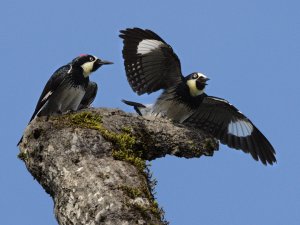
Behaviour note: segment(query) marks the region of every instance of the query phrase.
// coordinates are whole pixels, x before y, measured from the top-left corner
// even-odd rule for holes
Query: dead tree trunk
[[[163,212],[159,207],[152,193],[155,184],[147,167],[146,161],[165,156],[167,154],[189,158],[204,155],[211,155],[218,147],[217,142],[201,132],[181,125],[175,125],[169,120],[158,118],[152,121],[113,109],[88,109],[72,114],[47,118],[43,117],[35,119],[25,131],[23,141],[20,145],[20,157],[25,163],[29,171],[52,197],[54,201],[55,215],[60,225],[79,225],[114,224],[118,225],[125,224],[166,224],[163,218]]]

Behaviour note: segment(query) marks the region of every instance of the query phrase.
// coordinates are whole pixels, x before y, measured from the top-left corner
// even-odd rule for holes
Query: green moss
[[[217,147],[217,143],[214,139],[208,138],[206,138],[203,142],[203,146],[202,144],[203,149],[210,151],[213,153],[213,152]]]
[[[120,133],[113,132],[106,129],[102,124],[102,117],[94,113],[88,112],[80,112],[78,113],[65,115],[57,118],[60,120],[59,124],[63,123],[67,123],[73,126],[91,129],[94,129],[100,132],[103,137],[109,141],[114,145],[114,149],[112,155],[115,159],[129,162],[138,168],[142,172],[146,169],[146,161],[141,158],[143,152],[134,149],[136,142],[136,137],[132,135],[132,128],[126,126],[122,127]]]
[[[189,140],[188,139],[187,144],[193,148],[197,146],[196,145],[192,140]]]
[[[71,114],[69,117],[72,124],[82,127],[87,128],[94,129],[99,131],[103,137],[110,141],[115,145],[116,145],[117,149],[123,150],[130,149],[132,148],[136,141],[134,136],[133,136],[128,132],[130,128],[124,128],[123,132],[122,133],[118,133],[112,132],[103,127],[102,123],[102,119],[100,115],[94,114],[90,112],[80,112],[82,113]]]
[[[161,219],[162,219],[163,215],[163,211],[159,206],[153,195],[153,194],[150,189],[146,186],[144,186],[141,188],[143,192],[146,196],[146,197],[149,201],[150,204],[148,208],[147,206],[147,210],[148,210],[156,216]]]
[[[126,186],[123,185],[118,187],[121,189],[128,198],[134,199],[139,197],[143,198],[147,198],[148,201],[150,205],[148,206],[143,206],[137,203],[130,203],[127,200],[127,204],[130,204],[130,207],[132,207],[136,210],[137,210],[144,216],[149,217],[149,212],[155,216],[156,217],[162,220],[163,216],[163,211],[159,207],[157,202],[153,197],[149,190],[146,186],[143,186],[138,188]]]
[[[121,128],[123,132],[127,133],[131,133],[132,131],[132,127],[126,126],[125,126]]]
[[[130,149],[123,150],[125,149],[120,150],[118,149],[119,150],[114,150],[112,154],[115,159],[125,161],[130,163],[136,167],[140,172],[144,172],[144,171],[146,167],[146,161],[141,158],[140,157],[140,153],[134,151]]]
[[[136,188],[123,185],[118,187],[118,188],[124,192],[128,197],[134,199],[138,197],[142,197],[143,196],[143,192],[140,189]]]
[[[29,153],[26,151],[22,152],[21,151],[18,155],[18,158],[23,161],[26,161],[29,157]]]
[[[64,116],[68,118],[73,125],[76,125],[81,127],[93,129],[97,129],[97,130],[102,128],[101,123],[102,125],[102,119],[100,115],[94,114],[90,112],[81,112],[79,113],[71,114]]]
[[[101,132],[104,137],[109,140],[115,145],[115,149],[113,150],[112,155],[115,159],[125,161],[130,163],[136,167],[142,174],[146,167],[146,162],[145,160],[141,158],[142,154],[142,151],[138,151],[135,147],[137,141],[135,136],[133,136],[131,132],[132,129],[127,127],[123,127],[122,129],[123,133],[117,133],[111,132],[106,130],[105,133]]]
[[[149,212],[160,220],[161,220],[167,224],[168,224],[163,218],[163,212],[162,210],[158,208],[158,204],[156,203],[155,205],[151,205],[147,207],[141,205],[136,203],[133,203],[132,206],[135,210],[139,211],[143,216],[144,217],[151,219],[149,215]]]
[[[115,144],[117,146],[118,150],[128,150],[132,149],[134,145],[136,142],[136,138],[130,134],[126,133],[121,133],[119,134],[111,132],[106,132],[105,134],[106,138],[113,142],[113,144]],[[134,154],[139,157],[140,153],[133,153],[135,152],[131,153]]]
[[[78,112],[80,113],[71,114],[60,117],[62,123],[67,123],[72,126],[85,128],[92,129],[99,131],[104,138],[111,142],[114,146],[114,150],[112,151],[112,155],[115,159],[125,161],[130,163],[136,167],[145,179],[144,184],[137,188],[133,187],[123,186],[118,186],[125,194],[129,198],[133,199],[138,197],[142,197],[147,198],[150,204],[148,207],[141,206],[135,203],[134,202],[134,207],[142,213],[148,213],[150,212],[154,215],[163,220],[163,210],[159,208],[158,204],[155,199],[153,194],[156,181],[157,180],[153,179],[148,167],[147,168],[146,160],[142,159],[142,151],[136,150],[142,146],[142,143],[137,144],[137,139],[132,133],[132,127],[122,127],[120,133],[113,132],[106,129],[102,124],[102,117],[94,113],[88,112]]]
[[[197,146],[193,141],[189,141],[187,142],[192,149],[192,152],[194,156],[200,156],[204,154],[204,155],[208,156],[212,156],[214,151],[217,147],[218,146],[216,141],[214,139],[210,138],[207,138],[202,141],[204,142],[201,142],[201,147],[200,145],[198,149]]]
[[[149,208],[147,207],[145,207],[139,204],[135,203],[133,203],[132,206],[135,210],[139,211],[143,217],[143,218],[147,218],[151,219],[149,215]]]

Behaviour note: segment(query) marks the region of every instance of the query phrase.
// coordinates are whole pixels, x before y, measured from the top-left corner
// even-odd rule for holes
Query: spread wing
[[[150,94],[160,89],[166,89],[179,83],[183,78],[181,71],[181,67],[179,58],[173,51],[172,47],[156,34],[150,30],[145,30],[138,28],[133,28],[120,31],[120,36],[123,40],[124,47],[122,52],[123,54],[125,68],[128,81],[134,91],[140,95],[146,93]]]
[[[85,108],[88,108],[94,100],[97,94],[98,88],[97,84],[94,82],[90,81],[88,84],[88,86],[86,90],[85,94],[78,108],[78,110]]]
[[[69,70],[71,69],[69,64],[61,67],[57,70],[54,73],[50,78],[46,84],[42,93],[38,101],[34,112],[29,122],[30,123],[35,117],[49,99],[55,91],[60,84],[61,84]]]
[[[221,143],[225,144],[232,148],[239,149],[247,153],[250,153],[255,160],[260,160],[264,164],[272,164],[276,161],[274,148],[266,138],[255,126],[252,122],[237,109],[227,101],[223,99],[210,96],[204,98],[202,103],[196,110],[191,117],[190,117],[183,123],[197,127],[213,135],[213,136],[221,141]]]

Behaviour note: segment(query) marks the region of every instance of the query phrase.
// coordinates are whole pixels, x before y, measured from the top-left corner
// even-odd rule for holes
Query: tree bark
[[[190,158],[205,155],[211,156],[218,147],[216,140],[198,130],[186,127],[181,124],[174,124],[169,120],[161,118],[150,120],[115,109],[102,109],[87,109],[71,114],[59,116],[41,117],[36,119],[26,128],[20,148],[19,156],[25,163],[27,168],[34,178],[38,181],[54,200],[55,217],[60,225],[82,224],[86,225],[107,224],[125,225],[138,224],[167,224],[153,194],[155,183],[145,161],[163,157],[168,154],[180,157]]]

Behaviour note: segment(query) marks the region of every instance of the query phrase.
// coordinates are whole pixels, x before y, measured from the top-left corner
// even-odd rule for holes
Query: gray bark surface
[[[54,200],[54,209],[57,220],[60,225],[82,224],[86,225],[107,224],[125,225],[138,224],[166,224],[163,218],[163,213],[152,194],[155,183],[149,171],[145,160],[152,160],[167,155],[189,158],[199,157],[203,155],[212,155],[218,147],[216,140],[198,130],[173,123],[169,120],[161,118],[153,120],[148,120],[120,110],[100,108],[83,110],[74,114],[59,116],[37,118],[26,128],[20,148],[19,156],[25,163],[28,170]]]

